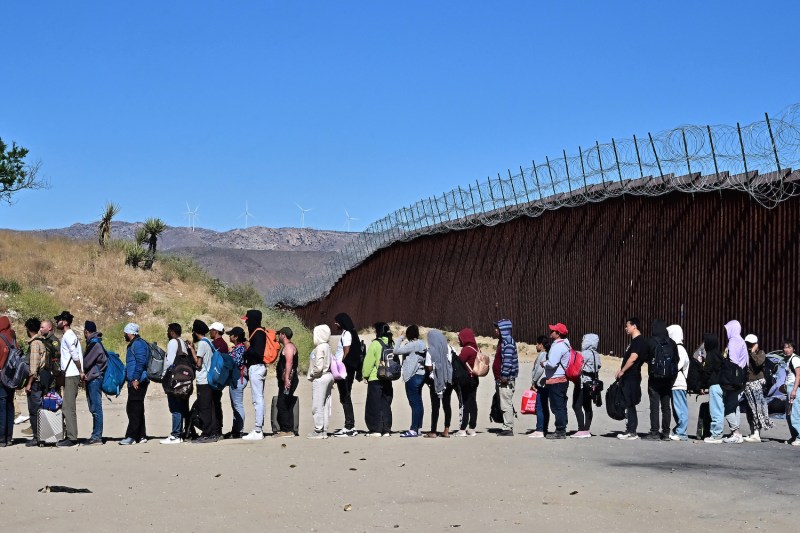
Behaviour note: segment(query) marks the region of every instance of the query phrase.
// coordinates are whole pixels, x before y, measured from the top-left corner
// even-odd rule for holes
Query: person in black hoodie
[[[264,385],[267,374],[267,367],[264,361],[264,353],[266,348],[267,338],[266,330],[262,327],[262,312],[251,308],[242,319],[246,321],[249,335],[249,342],[245,342],[244,363],[247,368],[255,414],[254,430],[241,438],[245,440],[262,440],[265,408],[264,397]]]
[[[341,333],[334,357],[343,362],[347,372],[347,378],[336,381],[340,400],[344,411],[345,419],[344,427],[332,434],[336,437],[347,437],[356,436],[355,420],[351,396],[352,385],[356,375],[360,374],[362,358],[361,342],[353,322],[347,313],[340,313],[335,316],[335,325]]]
[[[706,333],[703,336],[704,347],[706,354],[705,367],[709,374],[709,387],[708,391],[709,397],[709,408],[711,419],[711,435],[703,440],[708,443],[717,444],[722,442],[722,438],[724,426],[724,396],[723,391],[720,385],[720,376],[723,360],[719,345],[719,338],[716,334]]]
[[[650,343],[651,358],[648,367],[648,392],[650,403],[650,419],[651,423],[650,432],[642,439],[653,440],[669,440],[670,428],[672,415],[671,408],[672,389],[676,376],[663,377],[653,374],[656,370],[654,363],[659,351],[663,351],[667,357],[671,356],[677,369],[678,351],[676,343],[669,337],[666,324],[663,320],[655,319],[652,324]],[[659,410],[661,414],[661,422],[659,431]]]

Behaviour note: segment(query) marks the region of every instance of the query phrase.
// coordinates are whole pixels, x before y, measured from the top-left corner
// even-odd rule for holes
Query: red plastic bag
[[[536,414],[536,405],[537,391],[530,389],[523,391],[521,402],[521,406],[520,408],[521,414]]]

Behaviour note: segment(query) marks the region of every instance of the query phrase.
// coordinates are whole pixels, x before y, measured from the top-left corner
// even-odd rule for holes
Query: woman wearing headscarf
[[[472,370],[474,367],[478,352],[478,348],[473,330],[468,327],[459,331],[458,340],[462,348],[458,356],[468,369],[470,378],[468,383],[462,383],[455,389],[459,401],[460,417],[461,422],[459,431],[453,435],[457,437],[476,436],[476,429],[478,408],[476,399],[479,382],[479,377],[474,374]]]
[[[383,322],[379,322],[374,325],[376,339],[369,345],[362,367],[362,375],[368,385],[365,409],[365,420],[370,437],[390,436],[391,432],[392,418],[391,405],[393,397],[392,381],[378,379],[378,368],[384,348],[393,348],[392,334],[388,325]]]
[[[323,324],[315,327],[313,331],[313,340],[315,347],[310,356],[307,378],[312,384],[312,413],[315,429],[308,437],[312,439],[327,439],[328,422],[331,408],[331,393],[334,379],[330,371],[331,357],[331,351],[328,342],[331,334],[329,326]]]
[[[724,325],[728,337],[727,356],[731,362],[743,369],[747,366],[749,358],[747,348],[744,340],[741,336],[741,325],[737,320],[733,320]],[[740,422],[739,395],[742,390],[725,390],[723,395],[725,418],[732,432],[730,436],[724,439],[723,442],[728,443],[743,443],[743,437],[740,431]]]
[[[402,375],[408,400],[412,413],[410,429],[400,434],[401,437],[418,437],[422,426],[424,411],[422,396],[422,391],[424,384],[426,371],[425,366],[426,351],[425,343],[419,337],[419,328],[415,324],[407,327],[405,336],[400,336],[394,349],[394,354],[402,357]]]
[[[429,381],[431,405],[431,431],[424,436],[431,438],[438,437],[437,428],[440,404],[445,413],[443,437],[449,438],[449,429],[452,413],[450,402],[453,388],[452,369],[452,364],[450,360],[450,349],[446,339],[442,332],[438,330],[431,330],[428,334],[428,356],[425,363],[430,375]]]

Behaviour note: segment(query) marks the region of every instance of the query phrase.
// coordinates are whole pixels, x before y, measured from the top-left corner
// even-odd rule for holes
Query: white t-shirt
[[[344,347],[349,347],[352,343],[352,334],[348,331],[343,331],[338,344],[337,345],[337,350],[335,354],[336,359],[340,361],[343,359],[344,353]]]
[[[61,359],[60,357],[61,370],[65,372],[65,377],[79,376],[80,372],[76,363],[80,363],[82,369],[83,366],[83,355],[81,346],[76,334],[72,329],[67,329],[64,334],[61,341],[60,349]],[[74,363],[68,363],[71,359]]]
[[[208,372],[213,354],[213,350],[210,341],[206,342],[209,339],[203,338],[196,346],[197,357],[202,360],[202,366],[196,373],[196,381],[198,385],[208,385]]]
[[[186,344],[184,340],[179,338],[169,340],[167,347],[165,363],[164,368],[164,373],[171,366],[174,364],[175,359],[178,352],[179,342],[182,348],[183,353],[188,353]]]
[[[795,354],[791,357],[787,363],[786,374],[786,380],[785,385],[787,392],[787,394],[791,394],[791,391],[795,384],[796,378],[794,370],[800,367],[800,356]]]

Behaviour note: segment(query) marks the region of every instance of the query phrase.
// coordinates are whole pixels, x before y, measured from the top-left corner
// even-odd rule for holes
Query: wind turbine
[[[243,217],[245,218],[245,228],[248,228],[248,222],[250,217],[256,218],[253,214],[249,212],[249,204],[247,201],[246,204],[245,210],[240,216],[240,218]]]
[[[186,204],[187,212],[184,213],[184,215],[189,217],[192,231],[193,233],[195,229],[195,219],[199,217],[198,213],[199,205],[193,210],[190,208],[188,202]]]
[[[348,211],[345,208],[345,221],[346,227],[348,232],[351,231],[351,223],[350,222],[360,220],[349,215]]]
[[[304,209],[304,208],[297,204],[295,204],[301,212],[301,228],[305,228],[304,221],[304,217],[305,213],[310,211],[314,209],[312,208]]]

